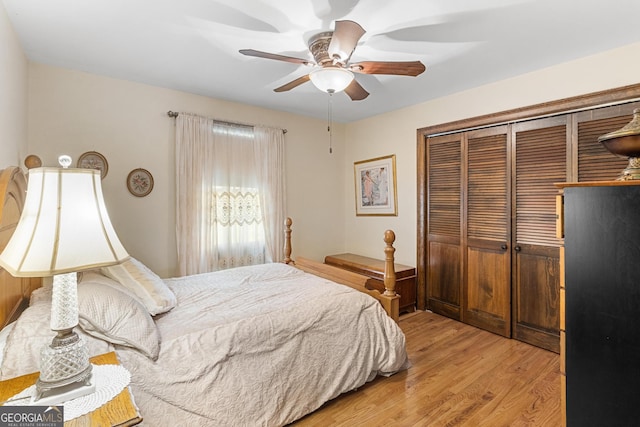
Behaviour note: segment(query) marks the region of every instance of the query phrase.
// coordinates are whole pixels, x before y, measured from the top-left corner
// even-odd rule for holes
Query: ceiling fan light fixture
[[[336,93],[345,90],[354,79],[354,74],[350,71],[346,69],[338,67],[325,67],[312,71],[309,75],[312,82],[316,87],[322,91],[329,93]]]

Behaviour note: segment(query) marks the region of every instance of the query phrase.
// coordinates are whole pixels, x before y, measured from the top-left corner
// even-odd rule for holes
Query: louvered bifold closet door
[[[460,307],[461,303],[461,204],[461,134],[427,138],[427,216],[427,263],[428,267],[427,282],[427,308],[437,313],[459,320],[461,315]]]
[[[640,102],[635,102],[576,113],[575,117],[577,132],[575,132],[577,145],[577,181],[581,182],[590,181],[608,181],[615,180],[628,165],[628,159],[611,153],[598,141],[599,137],[612,131],[618,130],[630,122],[633,116],[633,110],[640,107]]]
[[[465,280],[463,290],[463,321],[510,338],[511,299],[510,254],[510,218],[509,185],[510,169],[507,127],[501,126],[467,133],[466,138],[467,156],[466,229],[464,270]]]
[[[560,243],[556,236],[556,208],[555,203],[557,191],[554,183],[567,181],[567,149],[570,133],[567,116],[563,116],[513,124],[512,132],[515,154],[514,195],[515,237],[512,260],[513,312],[512,337],[559,353],[559,286],[560,282],[559,249]]]

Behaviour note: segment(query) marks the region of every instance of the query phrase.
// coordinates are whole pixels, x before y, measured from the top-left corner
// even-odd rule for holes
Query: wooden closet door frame
[[[417,309],[424,310],[426,306],[427,269],[427,193],[428,189],[427,176],[427,150],[426,145],[427,137],[452,132],[526,120],[531,118],[547,116],[603,106],[611,104],[627,102],[640,99],[640,83],[587,94],[489,114],[424,127],[417,130],[417,255],[416,259],[417,271]]]

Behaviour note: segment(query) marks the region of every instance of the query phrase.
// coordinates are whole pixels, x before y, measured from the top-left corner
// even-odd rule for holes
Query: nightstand
[[[142,419],[133,401],[132,396],[128,387],[127,387],[113,399],[94,411],[65,423],[65,427],[104,426],[117,426],[121,427],[132,426],[140,423]],[[0,382],[0,402],[4,401],[20,392],[35,383],[39,376],[39,372],[25,375]],[[107,364],[120,364],[115,352],[111,352],[93,357],[89,360],[94,364],[98,365]]]

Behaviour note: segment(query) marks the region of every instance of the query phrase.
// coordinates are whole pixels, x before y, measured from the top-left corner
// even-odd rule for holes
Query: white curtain
[[[244,265],[281,261],[284,242],[285,196],[284,137],[281,129],[226,124],[204,117],[181,113],[176,120],[177,245],[179,270],[180,275],[190,275]]]

